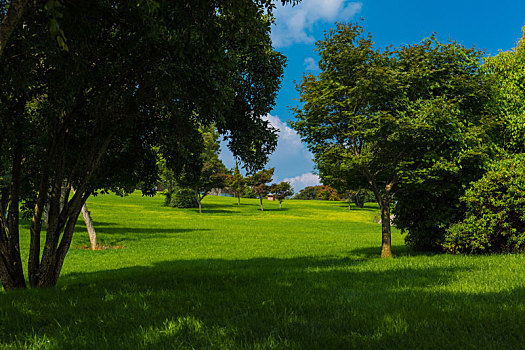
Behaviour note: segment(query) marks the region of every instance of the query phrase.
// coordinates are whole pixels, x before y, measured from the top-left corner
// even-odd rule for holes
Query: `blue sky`
[[[335,21],[354,22],[364,19],[361,23],[366,32],[370,32],[377,47],[398,46],[416,43],[436,32],[438,40],[445,41],[452,39],[468,47],[474,47],[486,50],[486,55],[496,55],[500,50],[505,51],[514,47],[522,34],[521,28],[525,25],[525,0],[473,1],[446,1],[421,1],[364,0],[359,2],[340,0],[304,0],[295,7],[278,5],[275,12],[276,22],[272,29],[272,40],[275,48],[289,58],[282,86],[274,109],[266,118],[280,130],[278,148],[271,156],[267,167],[275,167],[274,181],[290,181],[297,192],[305,186],[319,184],[310,154],[297,135],[287,124],[294,117],[288,107],[298,105],[299,95],[295,88],[295,82],[299,82],[305,72],[318,73],[318,55],[313,51],[316,41],[324,38],[324,32],[334,26]],[[229,169],[236,164],[231,155],[224,148],[221,157]]]

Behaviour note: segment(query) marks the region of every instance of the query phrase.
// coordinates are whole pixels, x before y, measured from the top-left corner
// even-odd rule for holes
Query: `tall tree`
[[[319,76],[307,75],[298,87],[304,106],[295,109],[297,120],[293,125],[314,154],[317,164],[337,164],[344,169],[353,169],[367,181],[381,209],[382,235],[381,257],[392,257],[391,244],[390,210],[395,196],[397,202],[396,209],[408,201],[400,197],[404,190],[406,195],[416,188],[422,192],[417,198],[424,201],[431,197],[420,184],[427,179],[453,177],[456,181],[448,188],[444,189],[452,198],[440,201],[450,205],[458,204],[462,184],[480,175],[480,166],[483,160],[483,110],[490,96],[490,84],[480,69],[481,53],[472,49],[465,49],[456,43],[440,44],[432,37],[416,45],[380,51],[374,48],[371,35],[365,36],[362,28],[356,24],[338,24],[316,47],[321,56]],[[413,228],[412,224],[406,222],[405,228]],[[438,226],[435,215],[431,221]],[[412,201],[409,209],[415,209]],[[401,217],[404,211],[397,210]],[[434,215],[425,211],[425,215]]]
[[[270,190],[270,185],[266,185],[272,181],[272,177],[274,173],[274,167],[269,169],[265,169],[261,170],[250,176],[247,180],[252,190],[257,196],[260,200],[260,210],[262,211],[264,210],[263,205],[263,198],[269,194]]]
[[[86,2],[64,2],[61,8],[60,26],[67,35],[67,51],[45,29],[49,22],[48,14],[43,11],[25,11],[0,59],[0,165],[4,181],[0,193],[0,278],[6,290],[25,286],[19,247],[19,203],[32,208],[31,238],[28,268],[29,284],[34,287],[54,286],[58,280],[80,211],[89,196],[96,191],[112,189],[129,192],[141,181],[143,193],[152,194],[158,177],[156,152],[160,152],[171,169],[177,172],[194,157],[199,139],[199,126],[213,124],[228,138],[230,150],[251,169],[260,168],[276,145],[276,133],[262,117],[272,109],[283,71],[284,57],[271,48],[269,11],[273,8],[270,1],[238,1],[217,3],[212,1],[129,1],[98,0]],[[44,246],[40,246],[43,208],[49,205],[48,226]],[[68,202],[60,206],[61,189],[66,183]],[[0,14],[6,13],[6,2],[1,2]],[[70,196],[73,187],[77,192]]]

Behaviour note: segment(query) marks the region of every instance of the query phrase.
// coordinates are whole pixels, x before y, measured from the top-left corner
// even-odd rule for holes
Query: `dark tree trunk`
[[[18,138],[14,143],[12,161],[11,181],[9,191],[3,192],[0,201],[0,275],[0,279],[5,290],[20,288],[25,288],[26,284],[21,261],[19,239],[19,210],[23,155],[22,154],[22,139]],[[21,98],[16,105],[17,114],[24,114],[25,99]],[[5,216],[7,209],[7,219]]]
[[[279,201],[279,209],[282,209],[282,201]]]
[[[261,211],[264,211],[263,206],[263,200],[262,196],[259,197],[260,201],[260,207]]]
[[[374,177],[373,178],[369,172],[365,170],[363,173],[367,178],[378,204],[379,204],[381,211],[382,239],[381,257],[386,258],[392,258],[391,243],[391,235],[390,212],[390,192],[393,186],[393,182],[392,182],[385,186],[384,195],[380,192]]]
[[[237,200],[238,198],[237,205],[241,206],[240,205],[240,194],[237,194]]]
[[[92,148],[90,154],[83,159],[87,164],[81,181],[71,199],[64,201],[62,208],[60,202],[61,197],[68,198],[71,190],[71,184],[67,185],[66,193],[62,195],[65,161],[65,135],[58,132],[56,146],[51,157],[54,168],[53,175],[50,179],[51,188],[49,199],[48,229],[46,235],[46,239],[42,254],[41,260],[30,261],[29,271],[31,271],[30,283],[32,287],[54,287],[58,281],[63,264],[71,243],[76,223],[83,206],[92,192],[88,184],[93,173],[97,168],[101,158],[106,150],[111,139],[111,134],[107,135],[97,146]],[[29,253],[38,257],[39,252],[33,251]],[[36,244],[31,246],[36,247]]]
[[[12,277],[13,288],[24,288],[26,287],[24,275],[21,261],[19,241],[19,203],[20,183],[22,162],[21,145],[20,141],[17,141],[15,145],[13,161],[13,166],[11,188],[11,198],[8,213],[8,247],[8,261],[10,273]]]

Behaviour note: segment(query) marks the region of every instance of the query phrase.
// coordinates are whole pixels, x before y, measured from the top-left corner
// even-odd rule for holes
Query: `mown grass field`
[[[146,198],[136,195],[123,198],[107,195],[91,198],[88,202],[101,244],[121,248],[93,251],[79,248],[89,244],[85,227],[80,219],[58,286],[53,289],[0,292],[0,348],[65,349],[161,349],[165,348],[240,349],[377,349],[382,348],[415,349],[485,348],[516,349],[525,348],[525,258],[520,255],[490,256],[461,256],[413,254],[404,247],[402,237],[396,230],[393,234],[394,259],[380,259],[380,226],[372,222],[378,207],[370,204],[365,209],[348,211],[342,202],[284,201],[282,210],[278,210],[278,203],[265,202],[265,212],[259,212],[257,200],[243,200],[239,208],[233,198],[205,197],[203,215],[192,209],[175,209],[162,206],[163,197]],[[29,241],[25,233],[22,244],[25,252]]]

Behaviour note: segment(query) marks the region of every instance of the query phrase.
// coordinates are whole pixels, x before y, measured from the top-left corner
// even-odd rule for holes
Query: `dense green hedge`
[[[454,253],[485,253],[518,252],[525,250],[525,154],[520,154],[504,160],[494,163],[490,170],[479,180],[473,183],[471,187],[461,199],[467,206],[467,215],[463,221],[451,226],[446,233],[444,248],[448,251]]]

